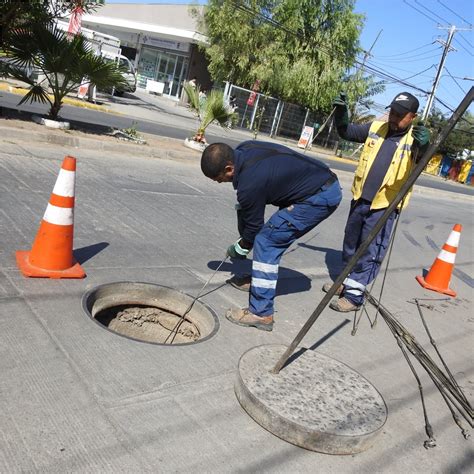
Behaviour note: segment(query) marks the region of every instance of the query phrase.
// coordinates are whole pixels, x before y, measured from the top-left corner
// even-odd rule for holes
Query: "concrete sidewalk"
[[[197,153],[180,150],[176,141],[162,139],[156,147],[157,159],[130,151],[132,145],[114,148],[73,147],[67,142],[58,145],[26,138],[21,144],[2,133],[0,140],[1,237],[0,262],[0,397],[2,448],[0,452],[0,472],[252,472],[307,473],[376,472],[470,472],[472,468],[472,439],[465,442],[431,381],[419,370],[424,386],[428,409],[438,446],[428,451],[423,448],[425,436],[417,385],[393,338],[381,319],[372,331],[364,318],[356,337],[351,336],[351,315],[342,315],[327,309],[303,341],[305,346],[345,362],[368,379],[383,394],[390,416],[375,446],[361,455],[344,457],[323,455],[294,447],[266,432],[241,409],[233,392],[237,361],[246,350],[261,344],[290,343],[322,297],[320,286],[340,271],[340,246],[349,203],[350,172],[338,172],[344,191],[344,201],[332,218],[296,243],[282,259],[276,304],[276,328],[271,334],[232,325],[223,316],[226,307],[246,305],[246,295],[224,284],[226,279],[241,268],[225,263],[201,299],[218,313],[221,328],[212,339],[195,345],[168,347],[135,342],[107,331],[87,317],[80,303],[85,292],[108,282],[137,281],[169,286],[195,296],[217,267],[229,243],[237,238],[234,206],[235,196],[231,187],[205,179],[200,172]],[[452,201],[448,192],[433,205],[432,197],[417,193],[402,218],[383,299],[385,304],[426,348],[429,344],[414,305],[406,302],[414,297],[439,299],[441,295],[423,290],[413,278],[433,261],[454,223],[461,222],[464,228],[452,281],[459,297],[445,301],[429,301],[435,308],[425,313],[435,340],[466,395],[472,401],[473,281],[472,202]],[[75,254],[88,276],[83,280],[24,279],[15,265],[14,251],[30,249],[58,173],[62,157],[72,153],[78,160],[75,218]]]

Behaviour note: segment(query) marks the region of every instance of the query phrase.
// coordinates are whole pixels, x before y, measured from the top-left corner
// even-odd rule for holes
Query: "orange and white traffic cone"
[[[16,263],[23,274],[28,277],[64,278],[82,278],[86,276],[81,266],[73,258],[73,224],[75,184],[76,158],[67,155],[64,160],[42,221],[34,242],[31,251],[16,251]]]
[[[443,247],[428,273],[425,277],[421,276],[417,276],[416,279],[424,288],[448,295],[454,297],[456,296],[456,292],[449,288],[452,271],[454,267],[455,260],[457,249],[459,244],[462,227],[460,224],[456,224],[453,229],[447,241]]]

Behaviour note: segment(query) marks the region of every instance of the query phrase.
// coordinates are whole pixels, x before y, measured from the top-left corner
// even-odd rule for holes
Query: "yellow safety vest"
[[[410,175],[413,165],[412,154],[411,150],[413,142],[411,130],[401,139],[393,156],[390,166],[387,171],[381,186],[374,198],[371,205],[371,209],[382,209],[388,207]],[[389,123],[380,121],[374,121],[371,126],[369,131],[369,135],[364,145],[354,177],[352,188],[353,196],[355,200],[359,199],[362,195],[363,188],[371,167],[389,130]],[[403,201],[399,204],[398,208],[407,206],[412,190],[410,190]]]

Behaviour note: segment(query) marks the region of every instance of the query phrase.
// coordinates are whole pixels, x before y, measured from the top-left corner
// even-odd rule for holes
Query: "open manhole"
[[[217,317],[212,309],[200,301],[195,301],[189,311],[194,298],[188,295],[168,287],[148,283],[128,282],[117,282],[99,286],[87,292],[83,298],[83,307],[85,311],[93,320],[114,333],[138,341],[157,344],[176,345],[193,344],[207,340],[217,332],[219,325]]]

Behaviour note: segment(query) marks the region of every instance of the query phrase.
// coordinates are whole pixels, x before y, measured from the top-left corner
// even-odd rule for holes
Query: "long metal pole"
[[[293,353],[300,342],[320,315],[336,292],[339,287],[375,238],[389,217],[411,188],[428,163],[432,156],[451,131],[455,125],[474,99],[474,86],[469,91],[451,117],[444,128],[427,150],[407,180],[402,186],[396,197],[390,204],[372,230],[342,271],[336,279],[333,284],[285,352],[271,371],[274,374],[278,374]]]

